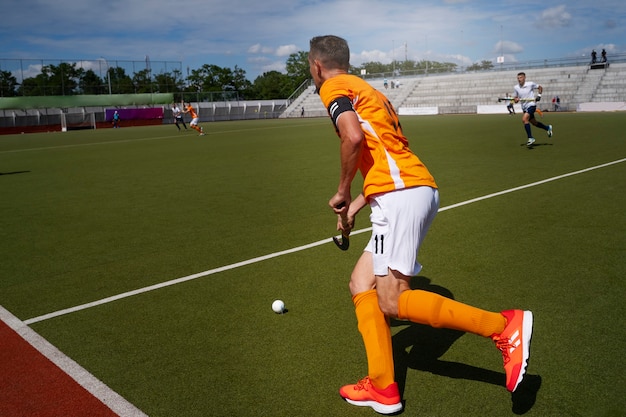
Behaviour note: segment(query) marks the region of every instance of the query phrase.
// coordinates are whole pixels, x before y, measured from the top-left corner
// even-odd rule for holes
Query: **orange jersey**
[[[416,186],[428,186],[437,188],[434,178],[418,157],[409,149],[408,141],[403,134],[398,117],[392,105],[385,96],[359,77],[345,74],[327,79],[322,85],[319,92],[321,98],[336,126],[336,120],[342,111],[354,110],[360,122],[365,138],[359,164],[359,169],[364,179],[363,194],[367,198],[373,195]]]
[[[190,113],[192,119],[193,119],[198,117],[196,112],[192,105],[191,104],[187,106],[187,112]]]

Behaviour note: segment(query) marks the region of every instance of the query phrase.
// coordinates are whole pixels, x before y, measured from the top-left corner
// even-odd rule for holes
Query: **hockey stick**
[[[343,251],[347,251],[349,247],[349,233],[342,231],[341,240],[337,237],[333,235],[333,241],[337,246],[337,247]],[[340,214],[343,225],[347,223],[347,213]],[[344,201],[336,206],[337,209],[340,209],[346,206]]]
[[[513,101],[516,99],[512,97],[508,98],[497,98],[498,102],[507,101]],[[531,98],[525,99],[520,98],[518,101],[521,102],[525,102],[536,101],[536,99],[535,98],[529,99]]]
[[[343,251],[347,251],[349,247],[349,235],[348,235],[343,232],[342,231],[341,241],[338,237],[334,236],[333,235],[333,240],[337,247]]]

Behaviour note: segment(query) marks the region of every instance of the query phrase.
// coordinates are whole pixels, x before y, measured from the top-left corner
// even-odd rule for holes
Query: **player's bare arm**
[[[356,113],[350,111],[346,111],[340,115],[337,121],[337,127],[340,137],[340,147],[341,169],[339,184],[337,193],[330,199],[329,204],[338,215],[344,209],[338,209],[339,204],[344,203],[345,210],[349,210],[352,201],[351,194],[351,184],[356,174],[364,140],[364,135],[361,129]]]
[[[356,216],[361,209],[367,205],[367,201],[361,192],[351,203],[349,207],[346,212],[345,216],[338,215],[338,220],[337,229],[348,234],[354,229],[355,225],[355,220]]]

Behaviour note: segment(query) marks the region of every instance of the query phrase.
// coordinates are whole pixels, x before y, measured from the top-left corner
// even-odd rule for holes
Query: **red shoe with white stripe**
[[[501,313],[506,319],[507,323],[505,328],[501,334],[492,336],[497,348],[502,352],[503,359],[506,376],[506,387],[510,392],[514,392],[524,377],[528,363],[533,326],[533,315],[531,311],[513,310],[508,310]]]
[[[365,377],[356,384],[347,385],[342,387],[339,391],[344,400],[351,404],[358,406],[368,406],[372,408],[377,412],[381,414],[395,414],[402,410],[403,406],[401,400],[397,383],[395,382],[384,389],[378,389],[372,385],[369,377]]]

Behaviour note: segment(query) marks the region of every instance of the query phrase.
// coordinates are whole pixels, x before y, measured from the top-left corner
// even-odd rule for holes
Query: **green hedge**
[[[0,98],[0,109],[22,109],[45,108],[69,108],[73,107],[98,106],[108,107],[115,106],[167,104],[174,102],[174,97],[173,93],[159,93],[157,94],[127,94],[105,95],[88,95],[66,96],[43,96],[21,97],[6,97]]]

